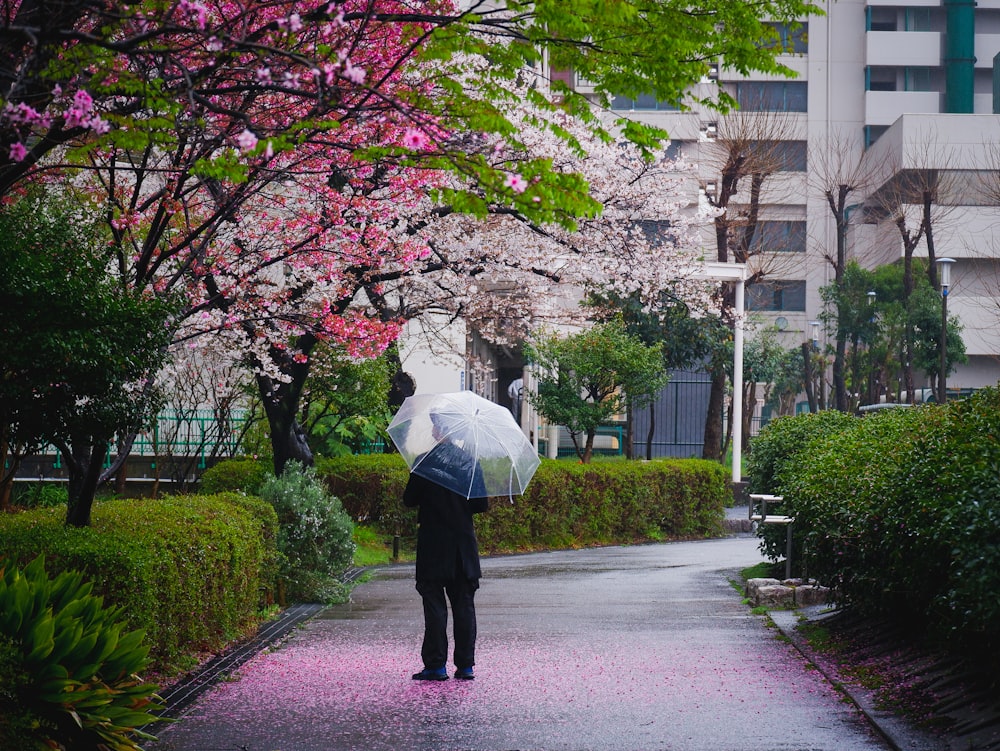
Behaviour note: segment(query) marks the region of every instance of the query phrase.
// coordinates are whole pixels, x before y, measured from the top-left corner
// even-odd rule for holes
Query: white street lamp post
[[[946,400],[947,334],[947,305],[949,289],[951,285],[951,267],[956,261],[951,258],[940,258],[936,260],[938,268],[942,301],[942,310],[941,329],[939,347],[939,390],[937,402],[944,404]]]
[[[736,484],[742,481],[742,437],[744,321],[744,306],[746,271],[745,264],[714,262],[704,262],[700,270],[693,275],[697,278],[735,282],[734,319],[733,408],[732,453],[732,482]]]

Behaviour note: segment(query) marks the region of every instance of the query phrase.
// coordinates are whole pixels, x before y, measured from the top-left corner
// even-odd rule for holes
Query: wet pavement
[[[731,583],[743,568],[761,561],[756,538],[741,536],[718,540],[555,552],[483,559],[484,577],[478,597],[479,637],[475,680],[422,683],[409,678],[419,668],[420,600],[414,589],[412,566],[387,567],[355,590],[350,604],[328,608],[307,622],[277,648],[260,654],[193,704],[172,725],[156,728],[160,741],[145,745],[147,751],[251,751],[430,750],[648,751],[848,751],[892,748],[865,718],[760,617],[752,615]]]

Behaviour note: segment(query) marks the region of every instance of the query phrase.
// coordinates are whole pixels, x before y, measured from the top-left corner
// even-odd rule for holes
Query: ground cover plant
[[[494,553],[681,538],[709,537],[721,534],[724,507],[732,496],[725,470],[718,463],[694,459],[644,462],[602,462],[586,465],[567,461],[543,460],[525,494],[511,498],[492,498],[490,512],[477,517],[477,532],[483,552]],[[354,519],[390,534],[409,538],[415,531],[415,512],[402,506],[401,499],[408,475],[405,463],[397,454],[333,458],[322,463],[320,473]]]
[[[138,741],[153,737],[137,729],[157,720],[155,713],[160,704],[153,686],[138,676],[148,665],[148,649],[141,630],[127,631],[122,607],[105,607],[102,598],[92,594],[92,587],[80,573],[64,571],[51,578],[46,572],[42,555],[21,569],[0,558],[0,747],[7,749],[99,749],[107,751],[139,750]]]

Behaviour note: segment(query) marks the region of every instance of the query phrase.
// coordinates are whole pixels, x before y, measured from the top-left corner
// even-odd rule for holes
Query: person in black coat
[[[418,530],[416,560],[416,588],[422,597],[425,628],[421,651],[424,669],[412,676],[415,680],[446,680],[448,648],[447,626],[448,614],[446,596],[451,605],[454,633],[454,650],[455,678],[474,679],[475,647],[477,629],[474,599],[481,576],[478,546],[472,516],[488,509],[487,497],[467,498],[420,475],[411,474],[403,496],[404,505],[418,508]],[[469,462],[471,458],[452,443],[440,444],[425,460],[444,473],[446,467]],[[480,472],[477,467],[473,489],[485,493]],[[422,471],[433,475],[433,470],[425,464]]]

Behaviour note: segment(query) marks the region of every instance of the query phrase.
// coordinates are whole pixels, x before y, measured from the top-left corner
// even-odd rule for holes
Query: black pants
[[[448,647],[447,625],[448,613],[446,598],[450,601],[454,626],[454,663],[457,668],[472,668],[475,662],[475,646],[477,631],[474,597],[479,585],[478,580],[459,580],[449,581],[417,581],[416,588],[422,597],[425,629],[421,652],[424,668],[437,669],[447,665]]]

